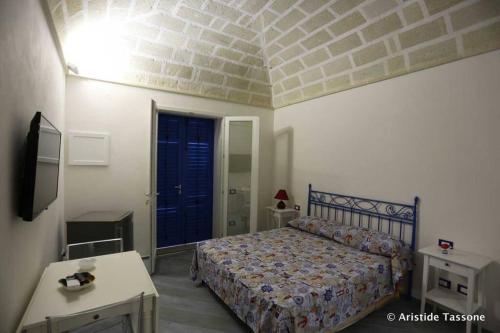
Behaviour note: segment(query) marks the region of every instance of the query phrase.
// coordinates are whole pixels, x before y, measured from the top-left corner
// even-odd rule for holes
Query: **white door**
[[[158,111],[156,103],[153,99],[152,101],[151,108],[151,140],[150,144],[151,158],[151,164],[150,173],[151,177],[150,182],[150,190],[147,194],[150,205],[151,231],[150,240],[151,238],[150,272],[152,275],[155,271],[157,242],[156,231],[157,190],[156,176],[157,170],[157,140],[158,118]]]
[[[257,231],[257,218],[259,151],[259,121],[258,117],[224,117],[224,146],[223,189],[222,193],[223,197],[223,235],[227,236]]]

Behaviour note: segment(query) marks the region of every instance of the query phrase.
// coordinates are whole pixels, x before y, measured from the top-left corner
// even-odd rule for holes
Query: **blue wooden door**
[[[209,119],[174,116],[165,114],[159,114],[158,122],[157,175],[157,190],[159,194],[157,198],[157,247],[164,247],[204,240],[212,237],[213,177],[213,155],[214,127],[213,120]]]

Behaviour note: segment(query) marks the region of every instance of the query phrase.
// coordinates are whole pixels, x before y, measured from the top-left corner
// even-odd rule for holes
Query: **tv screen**
[[[27,137],[27,142],[25,163],[24,176],[23,197],[21,207],[21,215],[24,221],[32,221],[57,198],[58,189],[59,169],[61,133],[38,111],[31,122],[30,130]]]

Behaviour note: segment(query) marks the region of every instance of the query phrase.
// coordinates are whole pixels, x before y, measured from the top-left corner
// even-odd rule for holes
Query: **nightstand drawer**
[[[470,270],[470,268],[454,263],[444,260],[433,257],[429,257],[429,265],[457,274],[463,276],[468,276],[468,274]]]

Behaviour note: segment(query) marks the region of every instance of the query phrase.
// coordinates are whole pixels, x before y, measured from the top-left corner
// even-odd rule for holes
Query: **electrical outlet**
[[[444,288],[451,289],[451,281],[444,278],[440,277],[438,283],[439,286]]]
[[[447,240],[443,239],[438,239],[438,246],[442,246],[440,245],[444,243],[447,244],[448,244],[450,249],[453,249],[454,247],[454,242],[452,241]]]
[[[463,285],[459,283],[457,285],[457,292],[464,295],[467,295],[467,286]]]
[[[301,209],[300,205],[296,205],[298,204],[294,205],[294,209],[298,211],[300,211],[300,207]]]

